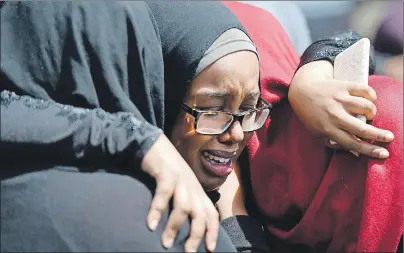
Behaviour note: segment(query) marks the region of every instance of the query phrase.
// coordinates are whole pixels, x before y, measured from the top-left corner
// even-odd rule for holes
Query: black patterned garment
[[[60,159],[58,164],[77,162],[81,164],[96,160],[101,164],[108,161],[123,163],[130,167],[139,167],[141,159],[161,133],[164,119],[164,71],[162,49],[157,27],[146,3],[110,2],[97,3],[77,1],[56,2],[31,2],[5,2],[1,7],[1,56],[0,89],[13,91],[19,95],[26,95],[36,98],[56,101],[60,103],[83,108],[101,108],[119,118],[119,123],[111,124],[111,120],[103,119],[98,116],[107,114],[99,110],[78,113],[70,107],[60,108],[54,103],[42,102],[29,108],[11,104],[13,111],[10,115],[7,109],[2,116],[2,131],[0,151],[0,162],[5,163],[18,162],[10,157],[17,156],[22,160],[29,156],[38,160],[46,155],[55,161]],[[7,93],[3,93],[2,102],[17,96]],[[13,114],[22,114],[28,116],[10,119]],[[44,123],[40,131],[34,130],[39,122]],[[23,104],[29,104],[29,98],[23,97]],[[19,142],[25,143],[19,150],[17,146]]]
[[[171,3],[163,10],[165,15],[156,15],[160,6],[150,7],[139,1],[122,2],[118,1],[96,2],[75,1],[71,2],[6,2],[1,5],[1,63],[0,76],[1,108],[0,168],[1,184],[1,252],[29,251],[46,252],[96,251],[119,252],[182,252],[191,226],[187,221],[181,228],[172,249],[164,249],[161,243],[161,234],[168,217],[168,211],[164,212],[161,223],[156,232],[152,232],[146,228],[146,219],[155,185],[151,178],[141,173],[130,173],[140,170],[140,160],[161,133],[164,126],[165,109],[164,101],[163,48],[167,59],[182,65],[184,71],[171,72],[172,80],[188,79],[199,58],[221,32],[240,25],[234,15],[218,2],[207,4]],[[221,227],[216,251],[223,252],[232,252],[236,249],[225,231]],[[173,41],[162,42],[159,32],[169,32],[166,21],[178,30],[178,22],[187,26],[177,32],[186,32],[187,40],[180,36],[169,36]],[[221,13],[214,19],[197,21],[197,17],[201,18],[200,8],[209,9],[209,13]],[[177,86],[168,92],[178,100],[184,95]],[[204,27],[196,30],[207,32],[196,38],[193,33],[196,24]],[[181,14],[186,6],[186,15],[195,18],[184,23]],[[185,86],[185,83],[173,81],[173,85]],[[204,252],[206,247],[202,243],[198,251]],[[151,15],[150,9],[154,10],[157,18]],[[210,29],[207,22],[213,25],[215,29]],[[188,43],[196,43],[191,48]],[[176,12],[169,16],[168,11]]]
[[[36,99],[26,96],[18,96],[13,92],[1,91],[1,125],[0,160],[3,165],[20,160],[38,161],[45,160],[50,163],[59,164],[77,164],[98,169],[123,165],[135,157],[141,157],[145,154],[138,152],[143,152],[142,146],[149,141],[153,143],[162,131],[158,130],[154,132],[148,130],[154,127],[145,120],[140,120],[131,113],[126,112],[108,113],[99,108],[93,109],[87,109],[59,104],[51,100]]]
[[[302,56],[298,69],[304,65],[311,62],[321,60],[326,60],[333,64],[335,59],[337,55],[343,52],[343,51],[357,42],[362,38],[359,34],[353,31],[345,31],[337,34],[314,42],[307,48]],[[369,62],[369,75],[374,74],[375,70],[375,66],[374,51],[372,46],[370,53]]]

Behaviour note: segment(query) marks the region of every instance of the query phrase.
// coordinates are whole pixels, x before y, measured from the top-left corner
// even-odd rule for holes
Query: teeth
[[[215,162],[222,163],[227,163],[232,159],[228,158],[224,158],[215,156],[210,154],[206,152],[204,152],[203,155],[211,160],[214,160]]]

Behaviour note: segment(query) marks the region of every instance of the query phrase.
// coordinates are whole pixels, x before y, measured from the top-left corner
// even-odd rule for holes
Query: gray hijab
[[[197,67],[195,73],[194,78],[210,65],[216,61],[229,54],[241,51],[249,51],[253,52],[258,56],[257,50],[255,46],[248,36],[242,31],[236,28],[231,28],[220,35],[208,49],[204,54]]]

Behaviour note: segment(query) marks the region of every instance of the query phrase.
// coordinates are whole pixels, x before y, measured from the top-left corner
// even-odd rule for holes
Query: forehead
[[[233,97],[238,97],[242,98],[247,96],[251,93],[255,93],[259,92],[259,65],[257,57],[254,53],[247,51],[242,51],[228,55],[220,59],[208,67],[197,76],[193,81],[189,90],[189,96],[195,96],[199,94],[210,93],[226,93]]]

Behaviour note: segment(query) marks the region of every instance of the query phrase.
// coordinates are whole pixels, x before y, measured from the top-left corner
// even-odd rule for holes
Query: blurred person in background
[[[403,11],[404,5],[403,1],[358,1],[357,6],[352,13],[350,22],[351,28],[358,32],[364,37],[368,37],[371,41],[376,51],[376,73],[393,77],[399,80],[403,81],[403,55],[404,37],[403,33],[404,29],[403,24]]]
[[[353,8],[355,7],[356,3],[355,1],[343,1],[332,1],[292,1],[301,11],[305,17],[313,40],[317,40],[328,37],[340,32],[345,31],[349,28],[348,18]]]
[[[285,30],[289,37],[298,54],[302,55],[303,53],[312,42],[311,33],[305,16],[301,9],[298,7],[294,1],[240,1],[240,2],[261,8],[266,11],[273,15],[280,23]]]

